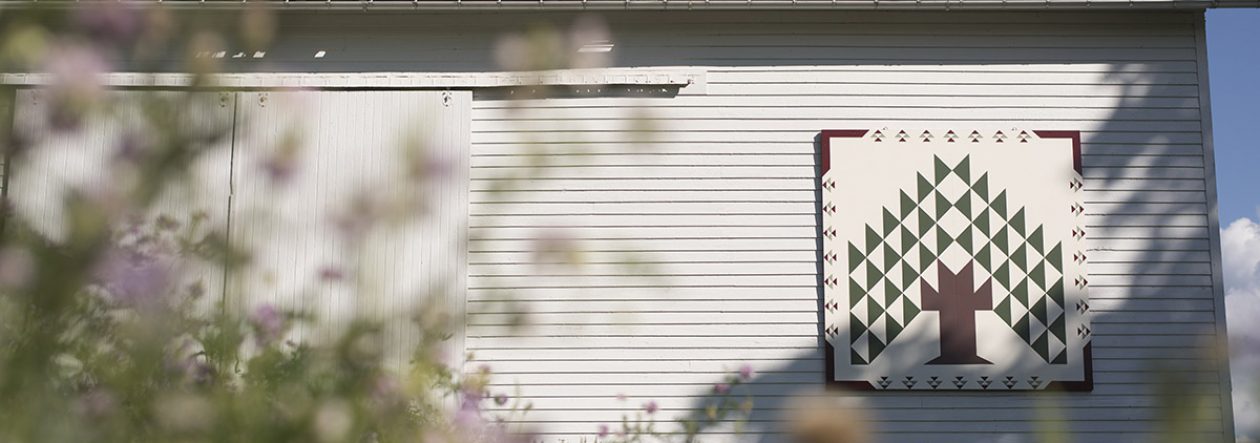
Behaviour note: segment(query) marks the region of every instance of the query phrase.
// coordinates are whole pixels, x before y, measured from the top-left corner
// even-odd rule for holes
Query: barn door
[[[157,123],[156,114],[175,122],[197,141],[186,145],[199,151],[184,180],[172,181],[155,198],[140,223],[147,223],[140,229],[150,229],[157,218],[163,218],[183,235],[196,237],[226,227],[234,94],[213,92],[196,93],[112,91],[103,98],[100,109],[74,121],[59,117],[48,91],[37,89],[20,89],[14,95],[13,128],[19,139],[28,141],[23,158],[7,167],[6,197],[13,206],[15,217],[39,235],[54,242],[64,241],[70,228],[65,202],[73,194],[107,208],[114,204],[145,171],[141,165],[162,154],[171,126]],[[214,263],[190,261],[182,275],[181,285],[200,284],[205,294],[221,294],[224,277],[222,268]],[[193,230],[193,217],[199,220]]]
[[[194,96],[187,106],[174,102],[171,112],[187,112],[190,125],[220,126],[223,134],[197,163],[189,189],[173,189],[161,197],[157,211],[187,219],[192,214],[203,214],[208,228],[227,233],[229,242],[250,252],[251,266],[225,274],[215,265],[197,277],[207,283],[206,294],[225,297],[230,305],[247,311],[266,303],[303,310],[335,326],[357,315],[395,321],[387,330],[388,354],[404,359],[415,336],[405,325],[423,303],[439,303],[462,320],[467,258],[467,213],[471,92],[463,91],[292,91],[288,92],[211,92],[191,94],[161,93],[176,97]],[[108,189],[104,184],[127,179],[109,165],[131,143],[140,143],[155,130],[144,125],[155,93],[112,91],[109,110],[70,131],[50,127],[47,101],[37,89],[17,92],[14,128],[35,143],[30,160],[14,166],[8,191],[19,216],[43,235],[55,241],[65,236],[67,221],[60,203],[68,192]],[[463,355],[462,330],[455,331],[452,355]],[[291,338],[302,340],[319,334],[318,330],[298,329]]]
[[[470,103],[470,92],[420,91],[319,91],[315,92],[243,92],[238,94],[236,148],[233,163],[230,233],[233,242],[253,248],[253,264],[247,272],[234,273],[231,284],[245,306],[267,303],[302,309],[336,326],[358,315],[391,320],[387,329],[388,354],[405,358],[415,337],[407,322],[424,303],[440,303],[461,319],[465,287]],[[462,331],[457,331],[453,355],[462,355]],[[296,331],[301,340],[321,331]]]

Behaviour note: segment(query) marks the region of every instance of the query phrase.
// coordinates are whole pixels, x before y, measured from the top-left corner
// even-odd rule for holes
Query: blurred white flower
[[[214,409],[209,401],[199,396],[185,393],[170,393],[158,398],[154,403],[154,415],[160,425],[169,430],[186,432],[193,431],[203,431],[211,427],[215,419]]]
[[[319,441],[328,442],[335,442],[344,441],[354,423],[353,411],[347,404],[341,401],[336,400],[323,403],[318,409],[313,422],[314,432]]]
[[[611,50],[613,46],[611,37],[608,27],[602,18],[596,15],[584,15],[577,18],[570,29],[569,37],[572,60],[569,67],[581,69],[609,67],[611,60]]]

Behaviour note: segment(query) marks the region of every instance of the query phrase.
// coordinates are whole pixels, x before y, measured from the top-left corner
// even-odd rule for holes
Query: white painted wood
[[[1228,337],[1225,308],[1225,288],[1223,279],[1219,216],[1215,174],[1215,163],[1211,114],[1210,91],[1205,26],[1205,20],[1200,15],[1195,26],[1196,53],[1200,89],[1199,96],[1204,139],[1202,155],[1204,163],[1209,166],[1205,170],[1205,196],[1208,206],[1207,214],[1212,270],[1212,286],[1215,305],[1214,338],[1221,349],[1228,349]],[[1232,383],[1229,363],[1220,364],[1218,376],[1220,385],[1219,393],[1222,406],[1222,432],[1226,441],[1234,439],[1235,431],[1233,424]]]
[[[982,125],[1082,131],[1097,390],[1056,396],[1078,441],[1150,441],[1158,438],[1159,397],[1151,383],[1160,367],[1176,367],[1204,390],[1225,392],[1227,379],[1196,364],[1195,349],[1222,335],[1219,255],[1199,13],[1090,12],[991,13],[714,13],[630,13],[609,15],[615,68],[703,74],[704,84],[682,85],[675,97],[581,97],[510,101],[483,91],[458,93],[469,125],[445,121],[467,140],[468,193],[442,214],[467,214],[467,265],[398,273],[405,279],[449,272],[467,280],[467,348],[476,355],[470,365],[490,364],[499,374],[494,388],[509,393],[518,386],[541,412],[523,419],[547,441],[577,441],[650,399],[659,401],[666,416],[701,406],[719,375],[748,361],[760,372],[750,388],[759,410],[780,411],[790,396],[822,394],[818,325],[815,138],[820,130],[935,125]],[[568,16],[531,14],[417,15],[365,12],[355,14],[282,14],[286,25],[268,59],[292,74],[238,75],[240,82],[293,78],[326,87],[425,88],[494,77],[491,52],[500,33],[534,21],[567,22]],[[847,395],[864,401],[885,441],[1033,441],[1038,400],[1024,394]],[[311,106],[314,152],[355,141],[380,141],[383,122],[399,122],[416,104],[403,100],[369,103],[358,99]],[[759,414],[744,436],[723,428],[712,441],[786,441],[782,430]],[[1207,441],[1228,435],[1228,397],[1210,396]],[[582,265],[534,264],[547,241],[576,247]],[[295,216],[342,191],[331,176],[319,176],[325,185],[292,211]],[[324,164],[348,169],[392,166],[373,156],[342,156]],[[245,205],[258,181],[237,175],[236,194]],[[258,236],[258,225],[240,224],[232,232]],[[246,137],[276,136],[278,129],[254,129]],[[316,62],[309,54],[326,47],[333,56]],[[443,82],[414,71],[452,73]],[[317,246],[307,244],[305,257],[322,258]],[[279,301],[297,300],[283,291],[267,295]],[[306,262],[283,278],[310,273]],[[261,93],[241,93],[243,107]],[[255,71],[252,66],[228,64],[228,70]],[[522,313],[528,326],[512,328]],[[363,91],[324,91],[328,96]]]
[[[1095,392],[1065,396],[1076,441],[1122,441],[1156,431],[1158,398],[1149,384],[1162,365],[1194,363],[1187,351],[1211,342],[1217,322],[1207,176],[1194,17],[1169,18],[1159,27],[1121,19],[1100,27],[1082,15],[1077,23],[1028,23],[1026,28],[1001,20],[962,15],[948,20],[973,27],[954,30],[934,19],[904,19],[887,14],[874,22],[822,24],[803,18],[787,23],[672,18],[681,23],[631,23],[618,32],[625,64],[710,66],[705,93],[665,98],[564,98],[518,101],[489,98],[473,104],[469,345],[478,360],[502,371],[501,387],[518,386],[548,412],[534,420],[545,435],[575,439],[652,397],[674,410],[701,404],[708,375],[746,360],[765,373],[752,384],[758,405],[777,410],[789,392],[820,392],[820,381],[799,378],[819,368],[814,138],[820,130],[963,124],[1030,127],[1082,131],[1096,382]],[[1032,400],[1025,396],[856,396],[873,412],[888,441],[1029,441],[1033,431],[1022,424]],[[581,266],[535,265],[534,237],[558,230],[581,251]],[[1208,391],[1223,389],[1219,375],[1200,366],[1189,373]],[[781,440],[772,422],[756,422],[752,439]],[[973,36],[995,34],[1005,37],[981,50]],[[1219,429],[1221,400],[1212,396],[1215,414],[1205,429]],[[866,46],[873,35],[890,42],[884,50]],[[631,397],[628,407],[611,398],[621,393]],[[528,325],[511,327],[522,314]]]
[[[161,188],[140,220],[151,230],[157,217],[165,217],[177,223],[179,232],[197,239],[226,231],[234,96],[229,94],[176,91],[111,91],[102,98],[103,111],[89,113],[77,127],[57,128],[52,123],[52,106],[48,91],[37,89],[20,89],[15,92],[14,132],[31,143],[23,161],[14,161],[8,181],[8,195],[17,216],[23,223],[53,242],[64,241],[69,233],[66,202],[76,196],[96,203],[103,212],[116,211],[115,217],[134,209],[109,206],[132,199],[128,186],[136,183],[137,168],[120,160],[124,150],[134,150],[142,156],[145,150],[172,149],[161,145],[153,138],[174,130],[186,131],[185,136],[195,132],[208,139],[208,143],[180,145],[179,149],[198,150],[198,154],[184,169],[164,171],[177,178],[158,184]],[[181,289],[196,284],[201,286],[207,302],[217,302],[223,291],[223,266],[191,256],[179,258],[174,278]],[[165,127],[144,115],[154,112],[171,112],[177,124]],[[189,229],[195,218],[200,219],[196,231]],[[122,229],[121,223],[137,221],[116,219]]]
[[[231,240],[252,253],[252,266],[232,274],[234,302],[248,309],[263,302],[303,310],[337,327],[357,316],[386,321],[386,352],[398,361],[405,361],[416,338],[410,318],[427,303],[444,302],[435,306],[461,317],[466,270],[468,92],[382,91],[310,91],[302,92],[240,92],[239,132],[234,166]],[[321,332],[299,327],[294,336],[298,340],[317,338]],[[456,340],[450,351],[458,356],[463,346]]]

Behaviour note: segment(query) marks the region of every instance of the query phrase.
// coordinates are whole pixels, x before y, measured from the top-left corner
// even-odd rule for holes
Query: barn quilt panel
[[[886,128],[869,130],[823,131],[820,137],[822,275],[829,381],[853,388],[883,390],[1090,390],[1092,386],[1088,288],[1079,132],[1018,129]]]

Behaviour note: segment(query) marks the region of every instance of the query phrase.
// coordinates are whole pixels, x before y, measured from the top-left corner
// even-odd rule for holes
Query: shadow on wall
[[[1216,230],[1208,170],[1210,159],[1204,152],[1197,85],[1175,79],[1196,76],[1194,62],[1112,64],[1104,78],[1121,89],[1110,115],[1098,125],[1064,119],[1048,130],[1082,130],[1087,236],[1094,351],[1094,391],[1089,393],[968,392],[964,393],[912,393],[897,392],[835,393],[841,397],[862,399],[873,420],[872,427],[889,441],[920,441],[942,430],[959,428],[950,425],[949,412],[960,398],[984,398],[992,409],[974,412],[979,422],[998,408],[1013,412],[989,422],[988,436],[961,435],[963,441],[1017,442],[1022,441],[1220,441],[1220,414],[1231,415],[1228,392],[1220,393],[1223,337],[1217,335],[1216,293],[1213,262]],[[774,391],[773,395],[758,396],[752,420],[772,427],[760,439],[761,443],[782,442],[788,429],[775,429],[780,414],[787,411],[794,396],[813,392]],[[788,375],[813,370],[825,355],[820,348],[773,372],[758,375],[752,385],[798,387]],[[822,227],[818,229],[819,337],[823,337]],[[880,358],[902,359],[916,365],[920,356],[885,354]],[[1125,422],[1116,426],[1096,426],[1096,420]],[[816,211],[821,214],[821,192],[815,191]],[[922,335],[897,340],[936,341]],[[1127,429],[1125,433],[1099,432],[1100,428]]]
[[[1182,438],[1186,432],[1211,431],[1211,415],[1229,413],[1228,396],[1213,393],[1221,376],[1210,356],[1217,354],[1216,305],[1212,257],[1216,231],[1208,198],[1213,193],[1206,177],[1195,49],[1186,44],[1195,33],[1197,13],[1093,13],[1087,18],[1056,13],[1018,14],[897,13],[897,20],[920,25],[906,34],[924,47],[896,47],[897,38],[870,42],[873,27],[892,22],[888,13],[769,13],[753,18],[737,12],[669,16],[653,13],[610,14],[618,67],[663,66],[756,67],[770,63],[783,66],[902,66],[909,70],[993,64],[1029,73],[1040,84],[968,84],[936,85],[943,93],[965,98],[1000,92],[1027,97],[1038,109],[1057,108],[1053,117],[1029,118],[1024,108],[1001,122],[1031,120],[1048,126],[1028,129],[1082,131],[1091,296],[1096,389],[1091,393],[967,393],[944,395],[928,393],[879,393],[843,394],[866,401],[877,431],[900,434],[910,441],[939,440],[938,431],[961,429],[944,415],[955,408],[954,399],[984,398],[987,407],[967,419],[985,422],[982,434],[957,434],[958,440],[1026,441],[1034,431],[1059,428],[1071,434],[1070,441],[1204,441],[1208,438]],[[494,39],[499,33],[539,20],[570,22],[570,15],[501,14],[470,24],[458,19],[417,28],[414,15],[367,13],[366,25],[344,30],[374,43],[364,54],[391,54],[390,61],[355,53],[354,39],[321,37],[339,18],[312,14],[294,16],[267,57],[283,61],[267,68],[301,72],[361,71],[370,64],[371,69],[432,72],[494,70]],[[820,346],[782,367],[757,375],[752,384],[758,392],[754,424],[772,424],[802,386],[794,377],[817,370],[824,357]],[[1039,35],[1015,17],[1060,22],[1064,47],[994,42],[991,33],[1025,40]],[[765,31],[769,56],[757,56],[734,45],[732,27]],[[894,117],[817,121],[818,128],[875,127],[913,120]],[[389,38],[401,32],[447,41],[456,26],[460,37],[450,45],[475,50],[454,52],[441,45],[415,45],[416,38]],[[1037,423],[1041,404],[1056,404],[1064,423]],[[960,33],[958,47],[940,47],[931,29]],[[707,47],[680,46],[683,37],[707,38]],[[1093,70],[1105,65],[1102,82],[1115,88],[1095,88]],[[228,69],[252,71],[268,61],[248,61]],[[819,45],[793,45],[801,36],[824,37]],[[977,109],[960,106],[947,117],[964,119]],[[1107,97],[1114,99],[1114,106],[1072,105]],[[823,336],[821,289],[818,304],[818,338]],[[714,23],[678,29],[705,16]],[[780,441],[782,433],[769,433],[764,442]],[[976,35],[974,23],[985,23],[984,35]],[[327,57],[316,60],[309,55],[327,50]],[[1088,79],[1074,84],[1072,72]],[[898,339],[936,340],[919,336]]]

